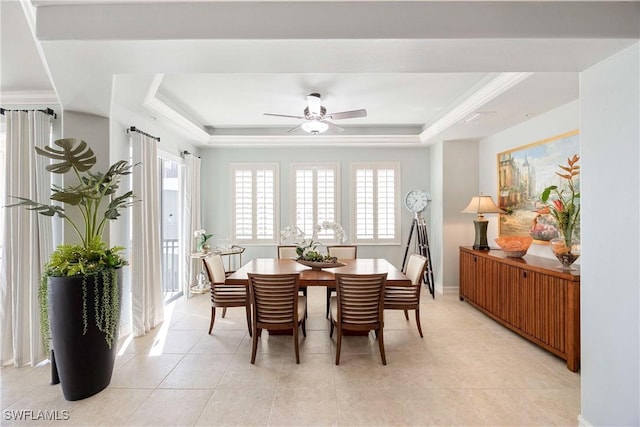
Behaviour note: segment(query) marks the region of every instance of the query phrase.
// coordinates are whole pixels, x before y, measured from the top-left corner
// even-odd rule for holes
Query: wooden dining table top
[[[341,267],[327,268],[320,270],[314,270],[291,259],[254,258],[226,278],[225,284],[248,284],[248,273],[263,274],[283,274],[300,273],[300,286],[322,286],[335,287],[335,273],[354,274],[370,274],[387,273],[387,284],[404,286],[411,285],[410,279],[393,265],[385,259],[368,259],[364,258],[337,260],[345,265]]]

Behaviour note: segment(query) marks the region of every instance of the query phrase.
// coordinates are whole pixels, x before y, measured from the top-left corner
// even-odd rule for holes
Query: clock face
[[[428,205],[430,201],[430,196],[426,191],[420,190],[411,190],[405,197],[405,205],[407,209],[413,212],[422,212]]]

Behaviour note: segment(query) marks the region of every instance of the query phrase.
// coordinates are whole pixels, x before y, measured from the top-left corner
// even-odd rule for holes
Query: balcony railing
[[[162,243],[162,276],[163,288],[165,293],[175,293],[180,291],[180,286],[179,267],[180,263],[179,244],[178,239],[164,239]]]

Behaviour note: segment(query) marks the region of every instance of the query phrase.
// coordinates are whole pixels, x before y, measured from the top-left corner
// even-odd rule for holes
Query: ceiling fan
[[[321,95],[317,93],[312,93],[307,96],[307,107],[303,110],[304,114],[303,116],[268,113],[264,113],[264,115],[281,117],[294,118],[306,121],[302,124],[291,129],[287,132],[292,132],[301,128],[305,131],[311,134],[320,134],[330,129],[337,132],[343,131],[343,128],[327,120],[327,119],[336,120],[363,117],[367,117],[367,111],[363,109],[332,113],[327,113],[325,107],[321,105]]]

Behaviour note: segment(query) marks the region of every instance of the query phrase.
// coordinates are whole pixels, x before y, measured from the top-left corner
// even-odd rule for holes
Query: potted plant
[[[107,172],[91,172],[97,158],[85,141],[64,137],[53,142],[59,149],[47,146],[43,149],[35,147],[38,154],[53,160],[45,169],[54,174],[74,174],[78,182],[61,187],[53,184],[50,199],[60,204],[47,205],[21,197],[14,197],[20,201],[7,207],[24,206],[43,215],[61,217],[77,234],[81,243],[60,245],[52,254],[44,269],[39,291],[42,337],[48,350],[50,337],[53,347],[54,363],[66,400],[77,400],[92,396],[107,387],[110,382],[116,355],[121,297],[121,267],[128,264],[121,255],[122,247],[109,248],[102,237],[107,221],[118,219],[121,210],[131,205],[134,197],[132,191],[116,196],[121,177],[131,173],[132,165],[125,161],[119,161],[110,166]],[[68,215],[67,206],[79,210],[83,224]]]

